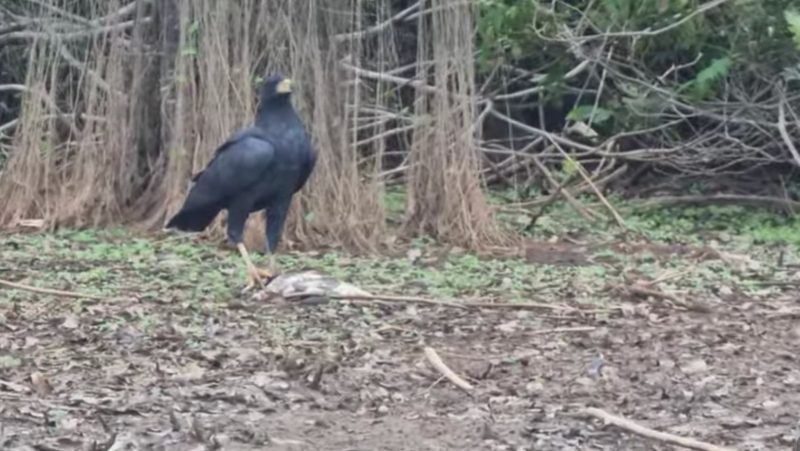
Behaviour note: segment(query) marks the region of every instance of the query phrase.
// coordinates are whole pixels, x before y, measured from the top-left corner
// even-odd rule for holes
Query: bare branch
[[[47,2],[40,0],[27,0],[33,3],[58,15],[73,21],[80,23],[84,25],[91,26],[92,22],[81,16],[73,14]]]
[[[350,65],[349,58],[339,62],[341,66],[361,77],[388,82],[404,86],[411,86],[424,91],[434,93],[441,92],[438,88],[429,85],[421,81],[413,79],[401,77],[382,72],[374,71]]]
[[[786,117],[784,103],[785,105],[785,95],[782,94],[781,99],[778,104],[779,115],[778,120],[778,126],[779,132],[783,140],[791,154],[796,164],[800,167],[800,154],[794,144],[788,132],[786,124]]]
[[[420,6],[418,1],[407,8],[401,11],[390,18],[380,23],[361,31],[346,33],[337,35],[333,38],[339,43],[352,39],[356,39],[363,38],[370,35],[378,33],[393,25],[393,24],[406,18],[417,11]]]
[[[493,99],[498,101],[505,100],[509,100],[524,97],[544,90],[544,86],[536,86],[511,93],[493,96]],[[567,80],[574,78],[585,70],[592,61],[584,60],[564,75],[564,79]],[[544,80],[545,75],[539,75],[532,80],[533,83],[537,83]]]
[[[86,30],[54,34],[44,32],[28,31],[20,31],[8,33],[0,36],[0,44],[18,41],[23,41],[39,39],[54,40],[54,39],[63,40],[68,40],[99,36],[115,32],[128,30],[132,28],[137,24],[137,20],[130,20],[128,21]],[[141,23],[149,23],[153,19],[150,17],[146,17],[141,20]]]
[[[98,25],[114,23],[126,18],[135,13],[137,6],[138,1],[133,1],[114,12],[102,17],[93,20],[90,22],[94,25]],[[140,0],[145,4],[150,4],[153,0]]]
[[[86,74],[99,88],[109,94],[113,94],[125,98],[127,97],[125,93],[115,90],[98,74],[79,61],[64,45],[59,45],[59,52],[66,62],[72,66]]]
[[[26,86],[21,84],[0,84],[0,91],[12,91],[29,92],[30,90],[31,89]]]
[[[637,31],[607,32],[592,35],[578,36],[570,36],[569,41],[574,44],[582,44],[592,40],[605,39],[612,37],[631,37],[635,38],[642,37],[650,37],[659,35],[670,31],[681,26],[695,17],[720,6],[730,0],[715,0],[703,5],[681,19],[661,28],[654,30],[648,29]]]
[[[20,119],[14,119],[4,124],[0,125],[0,134],[4,134],[7,130],[9,130],[13,128],[18,124],[19,120]]]

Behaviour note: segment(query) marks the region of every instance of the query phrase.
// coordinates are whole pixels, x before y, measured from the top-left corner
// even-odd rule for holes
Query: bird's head
[[[261,91],[261,102],[269,102],[281,98],[286,98],[292,93],[292,83],[291,79],[284,77],[282,74],[278,73],[270,76],[264,80]]]

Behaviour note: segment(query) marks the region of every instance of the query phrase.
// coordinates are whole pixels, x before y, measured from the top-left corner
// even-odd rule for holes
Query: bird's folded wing
[[[275,148],[269,141],[262,137],[250,134],[241,134],[230,139],[217,150],[216,154],[203,171],[195,176],[195,183],[190,192],[186,204],[213,204],[244,191],[258,181],[273,163],[275,156]]]

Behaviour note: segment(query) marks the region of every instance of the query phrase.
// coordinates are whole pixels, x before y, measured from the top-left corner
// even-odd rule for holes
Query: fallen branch
[[[33,292],[43,294],[75,298],[83,298],[100,300],[104,299],[102,296],[68,291],[36,287],[6,280],[0,278],[0,286],[5,286],[9,288]]]
[[[561,152],[565,159],[574,161],[576,169],[579,174],[589,186],[596,196],[609,212],[619,227],[623,229],[628,229],[623,219],[602,193],[586,171],[581,163],[573,159],[554,141],[552,141],[555,147]]]
[[[474,387],[447,367],[438,355],[435,350],[430,347],[424,347],[424,353],[430,364],[452,383],[466,392],[470,392]]]
[[[535,165],[545,177],[555,190],[554,195],[559,194],[584,218],[589,221],[593,221],[597,219],[598,214],[580,203],[568,190],[563,189],[563,185],[558,183],[556,179],[543,163],[539,159],[537,155],[530,155]]]
[[[518,155],[527,158],[531,159],[536,167],[542,174],[554,190],[553,196],[560,195],[583,217],[588,221],[594,221],[599,214],[582,205],[568,190],[564,189],[563,184],[559,183],[548,168],[541,161],[538,155],[527,152],[535,146],[540,141],[537,139],[532,141],[518,151]],[[495,110],[490,110],[490,114],[495,113]]]
[[[575,326],[571,327],[560,327],[547,329],[543,329],[535,331],[529,332],[529,335],[541,335],[557,333],[580,332],[590,332],[596,330],[596,327],[592,326]]]
[[[376,301],[400,303],[407,303],[429,305],[449,307],[461,309],[466,309],[466,306],[460,303],[450,302],[420,297],[410,296],[375,295],[374,295],[330,295],[329,298],[333,299],[349,301]]]
[[[408,303],[447,307],[462,309],[496,309],[519,310],[556,310],[572,312],[585,312],[582,310],[572,307],[533,302],[516,303],[474,302],[450,302],[421,297],[409,296],[379,295],[351,295],[326,295],[327,298],[346,301],[377,301],[393,303]],[[298,294],[297,297],[305,296],[305,294]]]
[[[670,302],[673,304],[691,311],[703,313],[711,313],[712,311],[709,307],[696,302],[682,299],[674,295],[660,291],[652,287],[652,284],[647,284],[639,282],[635,282],[626,286],[618,286],[617,289],[633,296],[638,296],[644,298],[650,297],[664,301]]]
[[[585,408],[582,413],[586,415],[600,419],[607,423],[644,437],[668,443],[690,449],[705,451],[735,451],[733,448],[721,447],[692,439],[654,430],[638,424],[625,418],[608,413],[601,409],[595,408]]]
[[[582,310],[571,307],[565,306],[534,302],[516,303],[504,303],[482,302],[471,302],[462,304],[467,308],[488,309],[529,310],[556,310],[572,312],[581,312]]]
[[[3,387],[11,391],[18,393],[30,393],[31,389],[24,385],[8,381],[0,380],[0,387]]]

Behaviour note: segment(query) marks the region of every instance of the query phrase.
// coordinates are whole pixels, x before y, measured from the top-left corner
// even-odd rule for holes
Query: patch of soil
[[[6,450],[124,450],[280,449],[293,450],[673,450],[672,445],[644,439],[580,415],[581,408],[593,405],[653,428],[743,450],[788,449],[797,429],[797,408],[800,404],[800,370],[795,357],[800,331],[790,317],[771,318],[743,305],[721,305],[711,315],[673,310],[656,301],[627,306],[622,314],[557,315],[552,312],[478,311],[380,303],[370,306],[336,302],[313,306],[239,299],[223,304],[148,302],[130,298],[78,303],[63,299],[43,298],[0,309],[0,448]],[[469,380],[475,388],[472,394],[462,392],[429,366],[421,347],[431,345],[454,371]]]

